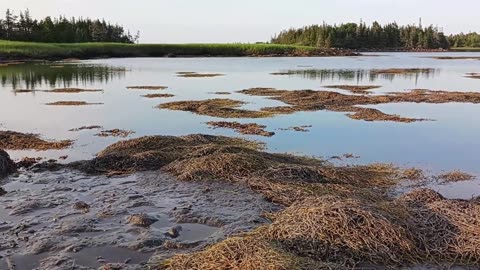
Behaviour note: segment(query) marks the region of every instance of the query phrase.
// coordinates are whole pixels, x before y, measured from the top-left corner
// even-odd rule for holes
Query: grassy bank
[[[43,43],[0,41],[0,59],[54,59],[77,58],[120,57],[155,57],[178,56],[268,56],[327,56],[344,55],[350,53],[336,50],[327,50],[304,46],[265,44],[131,44],[109,43],[89,43],[67,44]]]
[[[458,47],[454,48],[452,48],[449,50],[456,52],[480,52],[480,47]]]

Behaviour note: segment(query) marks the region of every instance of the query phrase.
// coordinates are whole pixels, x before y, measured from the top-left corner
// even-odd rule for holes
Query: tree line
[[[94,20],[87,18],[72,18],[68,19],[63,16],[57,18],[53,18],[49,16],[39,20],[32,18],[28,9],[16,15],[7,8],[4,19],[0,19],[0,39],[18,41],[42,42],[51,43],[70,43],[93,42],[108,42],[131,43],[138,41],[139,37],[139,33],[133,36],[121,26],[98,19]]]
[[[480,34],[473,32],[474,33],[470,33],[466,34],[462,33],[454,35],[449,36],[449,41],[452,47],[480,47]]]
[[[276,35],[271,39],[271,43],[280,44],[293,44],[331,48],[364,49],[384,49],[388,48],[405,49],[448,49],[450,45],[449,37],[446,37],[443,32],[433,26],[425,27],[412,25],[400,26],[396,23],[391,23],[384,25],[374,22],[369,26],[362,22],[360,23],[348,23],[337,25],[329,25],[327,24],[307,26],[302,28],[285,30]]]

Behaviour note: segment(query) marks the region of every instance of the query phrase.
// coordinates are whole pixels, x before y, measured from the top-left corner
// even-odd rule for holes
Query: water
[[[298,58],[147,58],[94,60],[63,64],[29,64],[0,67],[0,128],[17,131],[38,133],[49,139],[72,139],[76,141],[71,149],[43,152],[21,151],[10,151],[12,157],[35,156],[57,159],[61,156],[68,155],[66,162],[90,158],[96,153],[120,138],[102,138],[93,136],[99,130],[86,130],[74,133],[67,130],[86,125],[100,125],[107,129],[117,128],[136,131],[130,138],[153,134],[172,135],[183,135],[195,133],[205,133],[217,135],[240,136],[265,142],[268,151],[293,153],[314,156],[328,157],[351,153],[361,158],[343,162],[354,163],[391,162],[403,166],[418,166],[433,172],[447,171],[457,169],[479,175],[480,124],[475,117],[480,114],[480,105],[470,104],[388,104],[373,106],[386,113],[417,118],[431,118],[437,121],[409,123],[377,122],[367,122],[349,119],[342,113],[325,111],[304,112],[265,119],[235,119],[241,122],[254,122],[267,125],[268,130],[275,131],[276,135],[270,138],[240,135],[230,130],[208,128],[204,122],[220,119],[179,111],[161,110],[154,107],[160,103],[181,100],[196,100],[212,98],[229,98],[248,102],[245,108],[255,109],[283,104],[260,97],[252,97],[233,92],[252,87],[272,87],[280,89],[323,89],[322,86],[339,84],[380,85],[381,89],[374,89],[375,93],[381,93],[418,88],[435,90],[464,91],[480,91],[480,80],[463,77],[468,72],[480,72],[480,60],[440,60],[427,58],[433,56],[480,56],[480,53],[379,53],[364,57]],[[56,87],[75,87],[105,90],[101,92],[73,94],[60,94],[40,92],[14,94],[13,89],[34,89],[47,90]],[[368,71],[383,68],[428,68],[434,70],[416,75],[372,76]],[[73,100],[104,103],[103,105],[76,107],[46,106],[46,102]],[[182,71],[221,73],[226,76],[211,78],[180,78],[174,73]],[[126,87],[135,85],[167,85],[169,89],[161,91],[127,90]],[[157,92],[175,94],[174,98],[148,99],[140,95]],[[310,132],[281,131],[277,129],[311,124]],[[276,76],[269,73],[293,70],[295,74]],[[230,91],[233,95],[216,95],[211,92]]]

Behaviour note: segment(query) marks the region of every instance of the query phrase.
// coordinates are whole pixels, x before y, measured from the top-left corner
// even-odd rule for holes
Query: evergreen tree
[[[124,28],[118,25],[113,25],[103,20],[95,20],[79,18],[74,18],[68,19],[63,16],[57,18],[47,17],[39,21],[32,19],[29,9],[19,13],[19,16],[14,15],[8,8],[5,14],[5,19],[0,20],[0,39],[24,41],[49,42],[67,43],[78,42],[111,42],[134,43],[139,37],[136,39],[129,34],[125,32]]]
[[[290,29],[282,32],[272,38],[271,43],[284,44],[295,44],[331,48],[329,47],[356,49],[385,49],[389,48],[402,49],[436,49],[441,48],[446,49],[450,47],[450,43],[442,32],[431,26],[426,28],[410,25],[400,27],[395,23],[387,24],[383,26],[376,22],[369,26],[362,22],[358,24],[349,23],[338,25],[314,25],[305,27],[298,29]],[[467,38],[455,38],[456,44],[465,43]],[[474,41],[469,42],[474,44]]]

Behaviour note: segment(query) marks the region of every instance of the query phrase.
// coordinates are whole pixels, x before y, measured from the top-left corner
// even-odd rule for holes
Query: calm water
[[[438,90],[480,91],[480,80],[463,77],[467,72],[480,72],[480,60],[440,60],[425,58],[439,53],[382,53],[374,56],[364,57],[319,58],[157,58],[113,59],[84,61],[73,64],[30,64],[0,67],[0,129],[37,133],[48,139],[76,139],[73,149],[46,152],[12,151],[12,157],[35,156],[51,158],[68,155],[67,161],[90,158],[102,148],[120,139],[93,137],[97,130],[73,132],[67,130],[86,125],[100,125],[107,129],[119,128],[136,131],[132,137],[157,134],[168,135],[182,135],[196,133],[220,134],[231,136],[242,136],[229,130],[208,128],[204,122],[220,119],[197,115],[187,112],[163,110],[154,107],[160,103],[178,100],[196,100],[212,98],[228,98],[247,101],[246,108],[258,108],[283,104],[260,97],[252,97],[236,93],[229,95],[216,95],[211,92],[224,91],[232,92],[253,87],[272,87],[282,89],[320,89],[326,85],[339,84],[382,85],[374,92],[378,93],[419,88]],[[303,112],[266,119],[240,119],[239,122],[254,122],[267,125],[267,129],[276,132],[275,136],[268,138],[253,136],[244,136],[266,142],[269,151],[328,157],[351,153],[361,157],[356,160],[344,161],[350,163],[393,162],[403,166],[419,166],[434,172],[457,169],[479,175],[480,131],[480,104],[390,104],[374,106],[387,113],[417,118],[431,118],[437,121],[405,124],[389,122],[366,122],[349,119],[342,113],[324,111],[314,112]],[[13,93],[13,88],[49,90],[55,87],[103,88],[103,92],[74,94],[36,93]],[[382,68],[433,68],[432,72],[409,76],[372,76],[368,70]],[[104,105],[76,107],[45,106],[46,102],[73,100],[104,103]],[[224,77],[208,78],[179,78],[175,73],[181,71],[224,73]],[[170,88],[162,91],[126,90],[131,85],[165,85]],[[175,94],[174,98],[158,99],[147,99],[140,95],[155,92]],[[301,125],[313,125],[309,132],[282,131],[277,129]],[[473,56],[480,56],[474,53],[445,53],[440,55]],[[294,71],[292,75],[274,76],[271,72]]]

